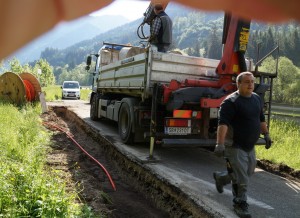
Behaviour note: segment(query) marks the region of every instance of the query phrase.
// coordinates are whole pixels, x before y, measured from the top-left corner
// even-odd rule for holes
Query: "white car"
[[[61,85],[62,91],[62,99],[71,98],[75,98],[80,99],[80,90],[81,88],[78,81],[64,81],[62,87]]]

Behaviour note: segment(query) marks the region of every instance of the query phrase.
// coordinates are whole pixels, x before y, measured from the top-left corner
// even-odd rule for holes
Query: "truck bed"
[[[120,60],[101,67],[100,73],[98,79],[98,88],[103,92],[108,92],[121,93],[144,98],[149,98],[152,94],[152,88],[154,83],[168,83],[173,79],[180,81],[184,81],[186,79],[198,79],[202,77],[217,77],[215,70],[219,62],[219,60],[210,59],[198,57],[187,56],[179,54],[169,53],[162,53],[148,49],[150,51]]]

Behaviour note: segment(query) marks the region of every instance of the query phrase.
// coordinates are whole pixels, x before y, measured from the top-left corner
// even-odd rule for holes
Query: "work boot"
[[[233,205],[235,213],[241,218],[251,218],[251,215],[248,210],[248,206],[249,206],[246,201],[242,201],[238,203],[234,202],[234,205]]]
[[[223,193],[224,191],[223,187],[227,184],[229,184],[231,180],[227,172],[219,172],[217,171],[213,173],[213,178],[214,176],[216,188],[219,193]]]

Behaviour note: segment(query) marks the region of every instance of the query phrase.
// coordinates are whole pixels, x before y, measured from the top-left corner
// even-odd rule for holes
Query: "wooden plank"
[[[46,103],[45,96],[44,92],[40,92],[39,94],[39,98],[42,108],[42,113],[44,113],[48,112],[47,104]]]

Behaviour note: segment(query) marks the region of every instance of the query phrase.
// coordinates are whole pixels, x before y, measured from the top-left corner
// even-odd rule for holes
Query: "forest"
[[[278,45],[280,53],[278,77],[275,81],[274,92],[274,101],[292,104],[300,104],[300,98],[297,94],[300,89],[300,55],[300,27],[298,23],[287,23],[280,25],[274,25],[252,21],[251,24],[250,35],[246,55],[247,59],[252,59],[255,63]],[[53,77],[47,82],[45,78],[44,85],[55,83],[60,84],[65,80],[76,80],[80,81],[81,85],[91,85],[91,73],[85,71],[85,61],[87,56],[92,53],[97,53],[102,46],[102,42],[107,42],[123,44],[131,43],[133,45],[138,46],[146,43],[137,37],[137,29],[143,20],[140,19],[119,27],[88,40],[83,41],[65,49],[47,48],[41,53],[40,60],[21,66],[17,59],[12,60],[11,67],[15,69],[24,67],[27,71],[34,72],[41,64],[46,62],[47,68],[53,73]],[[223,13],[213,13],[201,12],[173,7],[168,13],[173,21],[173,38],[172,49],[181,51],[185,55],[195,56],[216,59],[220,59],[222,55],[222,41],[223,23],[224,17]],[[276,63],[275,56],[265,59],[260,69],[263,70],[274,72]],[[258,47],[260,52],[258,53]]]

